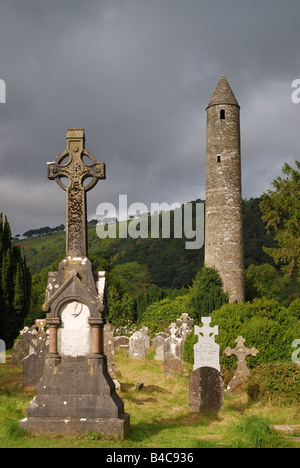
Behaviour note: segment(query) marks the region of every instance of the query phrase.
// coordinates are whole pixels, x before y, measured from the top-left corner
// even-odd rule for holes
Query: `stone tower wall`
[[[206,192],[205,225],[205,265],[210,266],[215,266],[223,280],[223,289],[228,292],[230,303],[236,300],[244,302],[244,272],[243,249],[242,209],[241,198],[241,168],[240,145],[240,131],[239,108],[238,104],[228,104],[211,104],[207,109],[207,143],[206,166]],[[221,110],[225,111],[225,118],[221,119]]]

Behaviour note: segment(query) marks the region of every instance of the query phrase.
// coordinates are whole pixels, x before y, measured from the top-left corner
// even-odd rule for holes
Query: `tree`
[[[9,223],[6,216],[3,224],[2,214],[0,214],[0,339],[4,340],[7,348],[11,347],[15,338],[18,336],[20,330],[24,324],[24,320],[29,311],[30,301],[31,277],[25,261],[21,256],[19,247],[11,244],[11,232]]]
[[[209,267],[203,266],[197,274],[195,279],[193,281],[193,285],[190,289],[188,308],[189,308],[188,312],[191,317],[195,319],[195,323],[200,323],[202,316],[209,316],[211,312],[221,307],[223,303],[228,303],[228,294],[223,291],[222,286],[222,281],[217,271],[214,267]]]
[[[288,177],[284,179],[279,176],[272,183],[275,190],[270,191],[263,195],[260,207],[262,214],[262,219],[266,224],[266,229],[269,235],[273,229],[275,235],[274,239],[277,241],[278,248],[269,248],[265,247],[264,250],[275,260],[276,264],[283,263],[282,268],[287,277],[291,276],[292,272],[300,266],[300,161],[295,161],[296,169],[285,163],[281,171]]]

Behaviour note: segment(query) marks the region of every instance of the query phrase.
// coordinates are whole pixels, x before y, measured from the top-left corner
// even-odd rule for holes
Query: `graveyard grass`
[[[150,348],[147,352],[146,359],[129,359],[128,354],[123,348],[115,353],[115,363],[121,374],[120,381],[123,389],[119,393],[125,404],[125,411],[130,413],[131,423],[130,432],[126,440],[115,439],[92,433],[70,437],[59,435],[32,435],[19,430],[18,421],[25,417],[25,409],[35,394],[35,389],[22,389],[22,366],[11,366],[9,357],[6,364],[0,364],[0,447],[5,448],[13,447],[52,448],[60,447],[71,448],[189,448],[282,448],[294,447],[300,448],[300,423],[299,408],[295,406],[273,406],[268,403],[250,403],[244,388],[232,396],[225,396],[224,409],[216,413],[202,415],[188,411],[188,369],[184,376],[164,377],[162,361],[154,361],[154,350]],[[286,425],[298,427],[288,435],[274,430],[273,425]],[[144,384],[142,389],[137,390],[135,385],[140,382]]]

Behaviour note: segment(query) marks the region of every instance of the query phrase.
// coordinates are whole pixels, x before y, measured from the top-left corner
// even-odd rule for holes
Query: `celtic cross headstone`
[[[44,371],[37,388],[37,394],[26,410],[27,417],[19,423],[21,428],[34,433],[55,433],[68,434],[85,433],[90,431],[115,436],[125,437],[129,429],[129,415],[124,412],[124,403],[116,392],[114,383],[108,371],[107,360],[104,350],[104,339],[103,330],[105,323],[106,296],[105,289],[105,272],[95,272],[87,256],[87,231],[86,192],[95,186],[98,180],[105,178],[105,167],[103,162],[98,162],[92,154],[85,149],[85,136],[83,128],[74,128],[67,131],[67,149],[58,155],[55,161],[47,164],[48,178],[54,180],[67,192],[66,249],[66,257],[60,262],[58,271],[49,273],[45,301],[43,309],[47,314],[46,321],[49,331],[49,352],[45,360]],[[68,178],[68,185],[63,181]]]
[[[237,368],[234,376],[227,386],[227,393],[229,393],[236,387],[242,383],[246,381],[250,373],[250,372],[247,366],[246,357],[249,356],[255,356],[260,352],[255,348],[248,349],[245,345],[245,339],[240,335],[235,341],[237,345],[236,348],[230,349],[232,348],[228,347],[223,351],[226,356],[231,356],[233,355],[237,357]]]

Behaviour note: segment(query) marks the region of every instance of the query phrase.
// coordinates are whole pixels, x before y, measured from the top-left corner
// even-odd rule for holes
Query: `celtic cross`
[[[72,128],[67,130],[67,149],[63,151],[56,157],[55,161],[47,164],[48,179],[56,181],[61,188],[67,192],[66,240],[66,256],[79,257],[83,258],[87,256],[87,224],[86,201],[86,192],[93,188],[97,183],[99,179],[105,179],[105,163],[96,161],[94,155],[85,149],[85,136],[83,128]],[[64,178],[68,178],[69,186],[64,183]],[[88,163],[84,162],[87,158]]]

